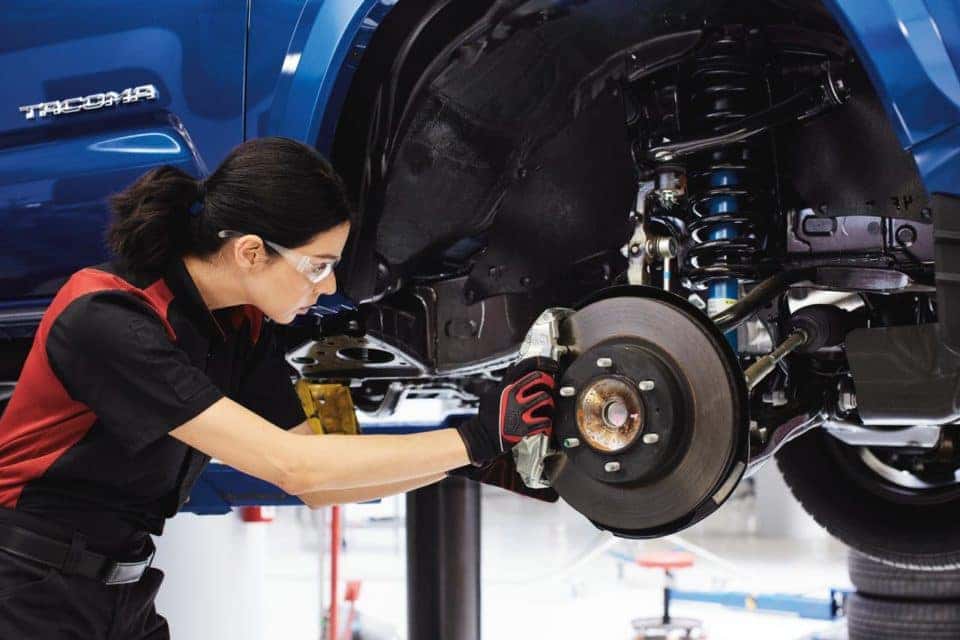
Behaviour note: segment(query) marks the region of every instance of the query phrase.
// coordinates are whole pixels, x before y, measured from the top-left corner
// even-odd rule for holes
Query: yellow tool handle
[[[295,389],[303,407],[310,427],[316,434],[330,434],[334,433],[355,435],[360,433],[352,398],[348,389],[345,385],[333,384],[313,383],[301,378],[295,385]]]

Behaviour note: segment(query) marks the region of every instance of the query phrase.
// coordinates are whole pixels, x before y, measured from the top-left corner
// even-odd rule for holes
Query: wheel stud
[[[609,473],[618,472],[621,468],[620,462],[612,461],[608,462],[604,465],[604,470]]]
[[[613,362],[611,358],[607,357],[600,357],[596,363],[597,367],[602,368],[609,368],[613,366]]]
[[[571,386],[564,386],[559,389],[559,395],[562,397],[573,397],[576,393],[576,389]]]
[[[574,448],[580,446],[580,439],[573,437],[563,438],[562,444],[564,448]]]
[[[656,444],[659,440],[659,435],[655,433],[647,433],[642,436],[642,442],[649,445],[652,444]]]
[[[655,381],[647,379],[649,380],[643,380],[638,383],[638,387],[641,391],[646,392],[651,391],[655,389]]]

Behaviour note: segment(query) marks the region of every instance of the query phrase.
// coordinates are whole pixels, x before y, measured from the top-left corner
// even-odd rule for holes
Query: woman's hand
[[[458,426],[458,430],[467,448],[471,463],[481,466],[511,448],[525,437],[542,433],[548,436],[552,434],[556,381],[559,370],[557,362],[548,358],[537,357],[522,360],[508,369],[499,385],[481,397],[479,415]]]

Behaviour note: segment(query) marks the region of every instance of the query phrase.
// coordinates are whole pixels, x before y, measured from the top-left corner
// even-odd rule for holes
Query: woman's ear
[[[238,266],[242,269],[254,269],[264,262],[266,257],[266,249],[262,239],[256,235],[248,234],[237,239],[233,247],[233,257]]]

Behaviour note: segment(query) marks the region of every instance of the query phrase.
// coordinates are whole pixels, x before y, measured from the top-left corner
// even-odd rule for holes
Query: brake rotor
[[[678,297],[654,289],[633,287],[609,292],[608,296],[588,304],[564,320],[564,341],[577,358],[568,364],[561,378],[561,393],[553,428],[562,453],[547,459],[547,477],[563,499],[598,526],[624,537],[659,537],[690,526],[716,509],[731,494],[746,467],[748,431],[743,373],[722,335],[702,313]]]

